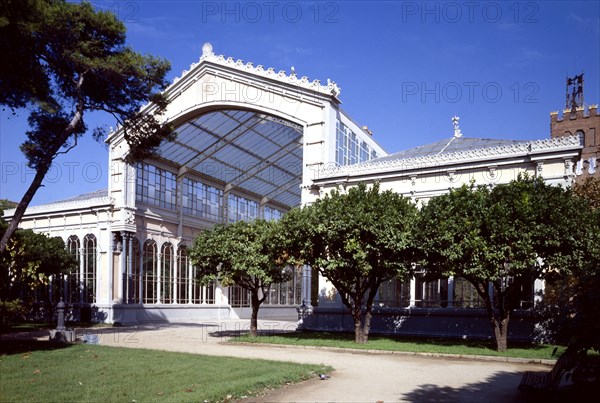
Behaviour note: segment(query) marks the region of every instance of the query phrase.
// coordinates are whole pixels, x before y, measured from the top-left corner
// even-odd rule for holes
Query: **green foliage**
[[[573,195],[571,191],[547,184],[540,178],[520,177],[511,183],[496,186],[491,190],[485,187],[465,186],[432,199],[422,210],[417,231],[417,244],[420,248],[422,261],[431,277],[459,276],[467,280],[473,285],[484,302],[497,339],[499,351],[506,348],[506,335],[510,312],[517,307],[520,297],[520,289],[536,278],[553,278],[582,272],[594,254],[594,242],[591,238],[577,235],[587,229],[594,220],[589,205]],[[490,281],[494,289],[493,301],[488,288]]]
[[[0,328],[3,332],[5,328],[6,328],[23,320],[26,314],[26,310],[21,300],[15,299],[17,300],[0,300]]]
[[[352,314],[355,320],[357,342],[366,342],[368,338],[371,311],[374,298],[381,283],[395,277],[408,278],[412,273],[413,255],[411,245],[412,226],[416,220],[417,214],[416,206],[409,200],[391,191],[380,192],[379,183],[369,188],[363,183],[355,188],[351,188],[344,194],[337,190],[316,201],[313,205],[290,211],[282,220],[285,235],[282,241],[286,248],[286,256],[293,258],[299,263],[308,264],[315,268],[336,287],[344,303]],[[361,314],[364,307],[366,315],[365,322],[361,324]]]
[[[218,281],[225,286],[237,284],[249,290],[265,287],[287,280],[288,276],[282,272],[282,262],[278,260],[277,250],[274,246],[272,240],[278,224],[276,222],[261,220],[256,220],[251,222],[241,221],[225,225],[221,224],[202,232],[195,240],[190,256],[200,278]]]
[[[592,350],[600,351],[600,312],[598,308],[600,301],[600,179],[591,177],[580,183],[575,185],[574,192],[581,202],[589,204],[593,211],[590,216],[588,225],[577,228],[573,236],[587,243],[588,251],[584,258],[584,268],[573,276],[554,279],[547,285],[542,312],[543,320],[543,330],[557,340],[568,345],[575,350]]]
[[[588,202],[592,208],[596,210],[600,209],[600,178],[590,176],[580,183],[576,183],[574,186],[574,191],[576,195],[582,198]]]
[[[57,0],[20,0],[4,2],[0,9],[0,48],[3,54],[11,55],[10,60],[1,67],[0,82],[5,90],[0,97],[0,103],[13,107],[34,106],[29,121],[32,129],[22,147],[31,167],[35,168],[55,155],[60,147],[68,147],[87,130],[82,115],[74,121],[75,114],[93,110],[109,112],[126,130],[126,138],[132,149],[132,158],[142,158],[170,134],[170,130],[159,123],[155,116],[140,114],[141,107],[151,100],[155,106],[154,115],[160,115],[167,105],[165,97],[159,93],[168,86],[165,76],[170,67],[167,61],[135,52],[125,44],[125,26],[113,13],[95,10],[90,3],[69,3]],[[96,128],[95,135],[99,137],[104,134],[104,128]]]
[[[196,274],[200,281],[216,280],[226,286],[235,284],[251,292],[252,304],[251,332],[256,336],[257,328],[257,318],[259,306],[265,299],[272,284],[283,282],[289,280],[289,272],[283,268],[288,264],[282,257],[282,253],[277,240],[279,224],[273,221],[256,220],[251,222],[241,221],[225,225],[217,225],[210,229],[204,231],[195,239],[194,244],[190,252],[190,258],[196,269]]]
[[[11,209],[15,208],[16,207],[18,203],[10,201],[11,200],[5,199],[0,199],[0,221],[2,221],[3,220],[2,215],[4,210]]]
[[[28,290],[33,290],[37,287],[48,283],[49,276],[77,268],[77,261],[66,251],[64,243],[60,237],[51,237],[28,230],[19,230],[13,235],[6,249],[0,256],[0,266],[1,270],[0,287],[3,300],[8,301],[19,298],[25,304],[24,297],[28,294]],[[0,234],[5,231],[0,227]]]

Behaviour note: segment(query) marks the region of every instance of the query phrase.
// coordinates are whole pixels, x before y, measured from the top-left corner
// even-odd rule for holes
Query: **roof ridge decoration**
[[[266,69],[261,65],[254,66],[253,62],[245,62],[241,59],[235,60],[231,57],[226,57],[221,54],[214,54],[212,45],[207,41],[202,48],[202,54],[199,61],[191,64],[189,70],[184,70],[179,77],[174,78],[172,85],[182,79],[203,61],[207,61],[235,69],[249,72],[260,76],[312,90],[338,98],[341,92],[341,88],[333,81],[327,78],[327,85],[322,85],[320,80],[316,79],[311,82],[307,76],[303,76],[298,78],[293,67],[289,75],[283,70],[276,72],[274,68],[270,67]]]
[[[473,149],[444,154],[434,154],[410,158],[404,158],[364,163],[342,166],[326,169],[322,171],[323,175],[319,178],[325,178],[338,176],[342,174],[351,174],[368,173],[374,171],[379,171],[403,167],[421,167],[452,162],[466,161],[486,157],[509,155],[542,151],[582,145],[582,140],[580,135],[573,135],[525,142],[486,148]]]

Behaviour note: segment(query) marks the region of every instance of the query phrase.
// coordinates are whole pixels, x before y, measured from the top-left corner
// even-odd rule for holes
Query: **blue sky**
[[[153,1],[92,1],[96,7],[114,11],[127,25],[129,43],[138,51],[163,57],[171,61],[172,67],[169,77],[174,78],[199,59],[203,42],[211,42],[216,53],[288,72],[294,65],[297,75],[325,81],[330,78],[341,87],[342,108],[360,125],[368,125],[383,148],[392,153],[452,136],[451,116],[459,115],[463,136],[502,139],[541,139],[549,137],[549,111],[563,110],[565,102],[565,78],[583,72],[585,76],[584,95],[587,105],[600,103],[600,1],[376,1],[364,2],[342,1],[309,2],[259,1],[242,2],[157,0]],[[87,137],[70,153],[59,158],[32,204],[40,204],[107,187],[108,178],[106,148]],[[18,148],[25,138],[27,111],[0,113],[0,197],[18,201],[33,178]],[[94,116],[90,123],[115,125],[108,116]]]

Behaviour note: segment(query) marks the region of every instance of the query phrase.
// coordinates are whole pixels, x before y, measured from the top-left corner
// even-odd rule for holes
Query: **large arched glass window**
[[[84,237],[83,244],[83,272],[82,285],[83,289],[82,300],[83,303],[91,303],[95,302],[96,290],[97,242],[96,237],[92,234],[88,234]]]
[[[80,289],[79,284],[80,283],[79,276],[79,268],[75,268],[68,273],[64,283],[63,296],[65,303],[70,304],[79,302]],[[72,235],[67,240],[67,250],[77,262],[80,262],[80,252],[81,244],[79,239],[76,235]]]
[[[157,246],[155,241],[151,240],[147,240],[144,244],[142,254],[143,282],[143,296],[142,303],[156,303],[157,297],[157,283],[158,279],[157,272]]]
[[[189,279],[188,270],[188,263],[187,250],[186,246],[180,246],[178,250],[177,261],[177,268],[178,272],[176,276],[177,278],[177,286],[178,290],[177,299],[177,303],[184,304],[188,302],[188,283]]]
[[[161,286],[161,303],[173,303],[174,285],[174,258],[173,245],[170,243],[164,243],[161,250],[162,255]]]

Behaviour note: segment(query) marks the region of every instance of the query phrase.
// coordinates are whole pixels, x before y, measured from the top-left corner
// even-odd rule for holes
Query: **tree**
[[[520,177],[508,184],[498,185],[491,190],[483,186],[464,186],[449,193],[431,199],[421,211],[416,242],[420,249],[423,263],[431,277],[458,276],[472,284],[484,303],[497,344],[498,351],[506,351],[508,326],[512,311],[518,307],[522,288],[529,287],[535,278],[554,278],[576,272],[583,267],[589,243],[574,235],[578,228],[584,228],[590,220],[589,209],[567,190],[546,184],[541,178]]]
[[[574,188],[574,192],[577,196],[582,198],[586,200],[590,205],[590,207],[596,210],[600,209],[600,178],[590,176],[581,182],[575,183]]]
[[[196,269],[196,275],[202,281],[216,280],[225,286],[236,285],[250,292],[252,312],[250,326],[250,335],[256,338],[258,330],[257,324],[259,308],[268,295],[271,285],[287,281],[290,277],[289,271],[285,269],[287,263],[281,256],[281,249],[276,241],[279,224],[272,221],[256,220],[251,222],[241,221],[227,225],[221,224],[215,226],[211,229],[203,231],[195,240],[189,256]]]
[[[32,301],[30,300],[31,292],[40,286],[48,284],[49,277],[76,268],[78,264],[65,248],[64,243],[60,237],[51,237],[28,230],[18,230],[10,240],[6,250],[0,254],[0,308],[1,324],[6,324],[6,318],[10,316],[10,307],[15,308],[20,312],[25,312],[27,307]],[[7,226],[0,218],[0,235],[4,232]]]
[[[558,279],[547,286],[545,295],[543,330],[554,337],[554,341],[566,344],[575,351],[581,351],[593,349],[600,352],[600,312],[598,308],[600,301],[600,178],[589,177],[581,183],[577,183],[574,187],[575,196],[588,203],[593,212],[588,226],[580,228],[573,236],[587,240],[589,248],[584,268],[574,276]]]
[[[167,61],[135,52],[125,44],[125,26],[110,12],[97,11],[88,3],[69,3],[63,0],[7,0],[0,3],[0,51],[7,60],[0,65],[0,103],[13,109],[27,106],[30,110],[28,138],[21,146],[30,167],[37,171],[34,179],[18,205],[10,223],[0,242],[0,252],[5,250],[8,242],[57,155],[65,153],[75,147],[78,139],[88,131],[83,116],[90,111],[100,111],[110,114],[123,129],[125,138],[131,149],[127,159],[134,161],[150,155],[163,140],[172,137],[171,127],[158,121],[167,106],[166,97],[159,92],[167,87],[165,76],[170,67]],[[93,136],[98,140],[105,135],[106,128],[98,127],[93,130]],[[152,102],[151,113],[140,112],[141,107],[148,102]]]
[[[11,200],[5,199],[0,199],[0,220],[1,218],[4,210],[9,209],[15,208],[18,204],[18,203],[10,201]]]
[[[396,277],[407,278],[412,274],[413,253],[411,247],[411,238],[412,226],[416,220],[417,208],[410,200],[390,191],[380,192],[379,183],[369,188],[364,184],[351,188],[344,194],[336,189],[310,206],[290,211],[281,219],[285,234],[286,254],[303,264],[309,264],[332,283],[338,291],[344,305],[349,309],[355,323],[355,343],[366,343],[368,339],[374,299],[381,283]],[[364,310],[364,323],[362,319]]]

